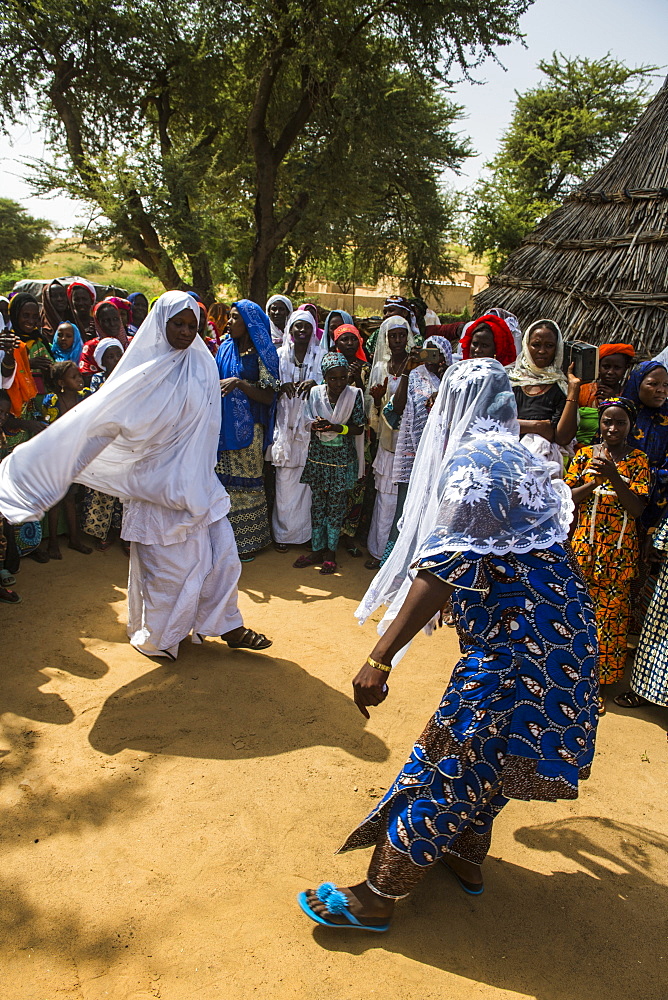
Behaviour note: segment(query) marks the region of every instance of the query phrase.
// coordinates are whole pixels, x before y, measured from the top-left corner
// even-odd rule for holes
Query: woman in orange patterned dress
[[[602,686],[622,679],[626,661],[626,640],[630,616],[630,584],[637,571],[639,552],[635,519],[642,515],[649,494],[650,474],[647,459],[644,453],[629,446],[627,440],[635,420],[635,407],[631,401],[621,398],[605,400],[599,407],[600,445],[585,447],[576,454],[565,477],[577,506],[576,525],[572,545],[595,606],[599,641],[599,678]],[[602,693],[599,699],[601,715],[606,710]]]

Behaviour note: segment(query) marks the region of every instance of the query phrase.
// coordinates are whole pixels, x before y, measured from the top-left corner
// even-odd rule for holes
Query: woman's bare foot
[[[359,920],[372,926],[385,924],[392,917],[395,904],[393,900],[382,897],[374,893],[365,882],[351,887],[339,887],[339,891],[343,893],[348,899],[350,913]],[[317,897],[315,890],[309,889],[306,893],[308,904],[313,912],[333,923],[342,924],[350,923],[340,914],[331,914],[324,903]]]
[[[49,543],[47,547],[47,553],[49,558],[55,560],[62,560],[62,556],[58,542],[54,541]]]
[[[451,853],[447,853],[444,857],[441,858],[442,862],[465,883],[473,887],[483,886],[483,879],[481,866],[465,860]]]
[[[68,547],[83,554],[87,555],[92,553],[92,548],[84,544],[79,538],[70,539]]]

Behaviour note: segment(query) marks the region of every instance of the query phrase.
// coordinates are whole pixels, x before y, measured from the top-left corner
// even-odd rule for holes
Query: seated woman
[[[605,713],[604,686],[622,679],[626,667],[627,639],[631,615],[631,580],[638,575],[639,549],[636,521],[643,513],[649,492],[650,474],[647,459],[643,452],[628,445],[636,416],[635,406],[628,399],[614,398],[601,403],[599,414],[601,444],[580,449],[569,467],[564,481],[571,489],[576,508],[576,529],[571,543],[596,610],[599,647],[600,714]]]
[[[298,895],[301,908],[311,920],[333,929],[353,928],[386,932],[397,901],[408,895],[437,862],[443,864],[463,891],[475,896],[483,892],[482,864],[489,850],[495,819],[510,799],[549,801],[577,799],[580,782],[589,777],[597,728],[596,623],[586,586],[564,550],[573,504],[564,483],[550,482],[548,467],[518,442],[515,404],[504,369],[492,362],[462,362],[462,379],[477,377],[468,411],[451,429],[450,440],[434,481],[426,484],[425,505],[430,512],[423,540],[414,558],[409,589],[392,619],[386,615],[387,628],[353,681],[355,704],[364,716],[387,699],[390,671],[400,652],[420,630],[436,619],[450,596],[461,634],[461,653],[441,701],[391,788],[347,839],[341,850],[374,847],[365,881],[339,889],[329,881]],[[469,395],[458,370],[448,385],[459,395]],[[479,364],[494,365],[483,385],[476,370]]]
[[[463,360],[468,360],[472,358],[496,358],[505,368],[515,362],[517,354],[512,333],[505,320],[493,314],[485,314],[474,321],[470,324],[461,340],[461,351]]]
[[[316,338],[316,324],[310,312],[299,310],[290,315],[285,328],[285,341],[278,351],[280,386],[276,411],[276,419],[273,443],[267,453],[267,458],[276,468],[275,499],[272,514],[272,527],[275,549],[284,553],[290,544],[302,545],[311,539],[311,486],[300,481],[307,458],[311,431],[304,426],[303,415],[310,391],[322,380],[321,362],[324,351]]]
[[[550,463],[553,478],[563,478],[563,455],[570,447],[576,433],[580,383],[573,373],[572,365],[567,376],[562,370],[563,354],[563,337],[557,325],[550,320],[542,319],[532,323],[524,335],[522,351],[509,375],[517,403],[520,431],[524,446]]]
[[[220,381],[221,409],[221,425],[216,473],[229,494],[231,503],[229,517],[241,562],[252,561],[256,553],[270,544],[271,539],[263,474],[265,452],[273,440],[276,394],[280,386],[278,354],[271,340],[269,318],[257,304],[248,300],[241,300],[232,304],[227,330],[229,335],[221,344],[216,357]]]

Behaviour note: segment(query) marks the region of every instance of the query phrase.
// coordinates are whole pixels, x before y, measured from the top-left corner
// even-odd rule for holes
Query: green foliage
[[[610,157],[624,137],[634,126],[645,108],[653,66],[629,67],[608,55],[598,61],[581,58],[569,59],[555,53],[550,60],[543,60],[537,65],[546,79],[539,86],[517,95],[511,123],[501,142],[498,154],[488,166],[490,173],[478,183],[468,200],[469,228],[466,236],[475,255],[489,254],[493,271],[499,271],[509,255],[541,218],[557,207],[572,190],[589,177]]]
[[[217,281],[233,278],[260,302],[270,280],[280,281],[298,252],[317,253],[330,239],[334,218],[340,233],[382,228],[374,213],[387,212],[400,239],[424,222],[429,189],[438,202],[437,177],[441,162],[453,167],[464,154],[450,135],[445,157],[437,149],[442,127],[421,137],[419,119],[449,105],[438,85],[453,64],[465,71],[518,36],[518,19],[532,0],[291,0],[285,3],[264,0],[5,0],[0,27],[0,57],[11,70],[0,77],[0,106],[9,122],[29,112],[40,114],[48,133],[53,166],[38,165],[37,186],[44,191],[62,191],[90,205],[94,219],[83,235],[108,240],[120,260],[129,253],[170,288],[189,282],[206,295]],[[435,265],[437,220],[431,220],[430,253],[418,248],[410,254],[416,274]],[[431,168],[420,151],[415,184],[406,173],[411,151],[417,144],[434,152]],[[369,165],[375,156],[385,163],[375,188],[356,163],[359,156]],[[376,137],[385,127],[383,148],[365,138],[372,108]],[[296,233],[302,226],[302,242],[297,251]]]
[[[10,272],[16,264],[25,265],[39,258],[49,245],[51,238],[49,234],[51,223],[46,220],[32,217],[22,205],[10,199],[0,198],[0,272]]]

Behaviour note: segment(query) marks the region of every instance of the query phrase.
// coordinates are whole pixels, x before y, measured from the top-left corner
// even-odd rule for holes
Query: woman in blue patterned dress
[[[403,604],[353,682],[356,704],[363,715],[386,699],[391,663],[421,628],[433,623],[451,596],[462,652],[441,703],[387,794],[341,848],[375,847],[365,882],[339,890],[329,882],[300,895],[300,905],[310,918],[327,926],[386,931],[396,901],[414,889],[429,867],[442,860],[464,890],[475,895],[483,891],[481,865],[490,847],[493,820],[510,798],[551,801],[577,798],[579,782],[589,776],[597,722],[596,620],[585,585],[564,547],[573,507],[566,485],[550,481],[548,466],[519,443],[515,401],[499,365],[487,373],[477,397],[451,435],[434,488],[439,502],[413,563],[413,580]],[[458,379],[450,379],[450,390],[458,391]]]

